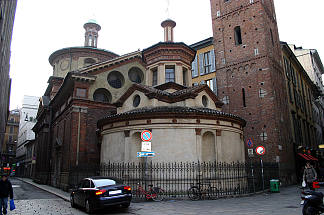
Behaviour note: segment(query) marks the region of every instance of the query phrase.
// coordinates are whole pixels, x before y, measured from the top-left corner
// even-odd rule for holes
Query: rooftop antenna
[[[169,10],[170,4],[170,0],[166,0],[167,4],[166,12],[167,18],[170,18],[170,14]]]

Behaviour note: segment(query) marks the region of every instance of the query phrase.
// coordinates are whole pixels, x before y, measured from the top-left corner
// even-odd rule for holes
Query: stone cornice
[[[199,119],[199,120],[203,119],[222,120],[231,122],[236,123],[243,127],[247,124],[245,120],[235,115],[229,114],[214,110],[205,108],[192,108],[177,106],[174,107],[166,106],[164,107],[158,107],[137,109],[127,112],[119,114],[112,115],[102,119],[98,121],[97,126],[100,128],[107,124],[118,122],[134,120],[140,120],[157,119],[159,118],[163,119],[168,118],[175,119],[179,118],[192,119]]]
[[[143,51],[143,59],[147,66],[154,64],[161,61],[178,61],[182,62],[187,65],[191,66],[191,63],[194,59],[196,52],[195,50],[183,43],[161,42],[159,43],[154,45],[144,50]]]
[[[120,56],[116,54],[107,50],[95,48],[93,47],[67,47],[69,48],[64,48],[56,51],[51,54],[49,58],[49,62],[53,67],[53,62],[56,57],[63,55],[69,55],[75,53],[81,52],[90,53],[94,53],[113,58]]]

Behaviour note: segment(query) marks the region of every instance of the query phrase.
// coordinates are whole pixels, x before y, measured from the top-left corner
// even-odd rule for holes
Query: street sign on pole
[[[261,156],[262,155],[266,154],[265,153],[265,148],[262,146],[258,146],[256,149],[256,153]]]
[[[253,146],[253,142],[251,138],[248,138],[246,142],[247,147],[252,148]]]
[[[141,151],[144,152],[151,152],[152,151],[151,148],[151,142],[143,141],[142,144]]]
[[[137,157],[154,157],[155,156],[155,152],[137,152]]]
[[[141,132],[141,137],[142,141],[151,141],[152,139],[152,133],[150,131],[146,130],[145,130]]]
[[[253,149],[248,149],[248,156],[250,157],[254,157]]]

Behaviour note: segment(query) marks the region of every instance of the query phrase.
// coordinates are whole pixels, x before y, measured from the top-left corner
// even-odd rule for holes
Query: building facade
[[[316,140],[317,139],[316,132],[316,125],[318,120],[318,116],[315,116],[313,106],[315,99],[319,94],[318,88],[316,86],[312,81],[303,67],[287,43],[281,42],[282,51],[287,91],[287,96],[288,98],[290,123],[292,138],[294,147],[296,167],[296,173],[299,178],[301,178],[300,171],[304,166],[306,161],[318,160],[317,155],[318,146]]]
[[[140,143],[140,129],[145,127],[152,130],[154,134],[155,148],[159,154],[157,161],[167,160],[182,161],[196,161],[202,159],[213,161],[244,161],[243,132],[245,121],[239,117],[221,112],[222,103],[207,85],[192,86],[191,73],[191,64],[196,54],[195,50],[181,42],[173,42],[173,29],[176,23],[171,20],[166,20],[161,24],[164,29],[165,41],[153,45],[142,51],[136,51],[101,62],[71,71],[67,71],[66,75],[54,76],[50,77],[48,87],[44,95],[40,100],[37,122],[33,129],[36,134],[36,159],[35,180],[42,183],[47,183],[66,190],[84,176],[96,174],[98,164],[109,162],[125,162],[129,161],[142,162],[136,156]],[[184,149],[184,145],[188,146],[187,150],[191,154],[186,154],[184,150],[170,160],[168,156],[173,149],[165,145],[165,134],[169,135],[181,132],[175,144],[175,149]],[[231,145],[228,150],[234,149],[233,155],[226,151],[223,145]],[[181,137],[188,135],[185,140]]]
[[[53,68],[53,74],[48,81],[48,86],[44,94],[40,99],[37,117],[37,122],[33,129],[36,134],[36,138],[34,144],[34,152],[36,159],[34,171],[35,171],[34,180],[40,183],[50,184],[67,190],[69,182],[73,180],[72,175],[77,175],[81,177],[85,168],[91,167],[94,175],[99,162],[99,152],[97,143],[96,128],[96,122],[102,115],[106,115],[115,110],[108,102],[115,98],[112,97],[112,93],[102,87],[101,88],[91,87],[95,80],[95,77],[82,77],[74,73],[81,69],[90,67],[104,61],[111,60],[120,56],[107,50],[97,48],[98,40],[98,33],[101,28],[94,20],[90,20],[84,24],[85,34],[85,46],[64,48],[54,52],[49,58],[49,62]],[[112,91],[119,92],[118,87],[120,83],[116,83],[116,78],[119,74],[113,73],[110,78],[112,85],[117,86],[116,88],[111,87]],[[104,79],[97,82],[104,83]]]
[[[243,118],[248,122],[243,133],[245,133],[244,140],[252,139],[254,147],[262,145],[266,150],[263,160],[271,162],[280,162],[281,171],[280,174],[284,183],[290,183],[295,180],[293,144],[289,125],[285,122],[289,122],[289,118],[286,87],[284,72],[282,65],[282,57],[276,18],[273,0],[243,0],[239,1],[229,0],[223,1],[211,0],[212,21],[216,66],[216,72],[218,92],[218,96],[225,104],[222,111],[233,113]],[[259,157],[255,157],[250,159],[259,159]]]
[[[117,114],[106,117],[98,121],[101,138],[101,155],[100,160],[102,164],[110,162],[144,162],[143,158],[137,157],[137,152],[141,152],[141,131],[149,129],[152,133],[152,149],[157,155],[149,160],[153,162],[190,162],[194,161],[213,162],[245,162],[243,135],[243,128],[246,122],[239,117],[221,112],[222,103],[211,89],[205,84],[196,84],[192,85],[188,78],[190,71],[198,68],[191,68],[192,62],[196,63],[201,59],[196,56],[212,55],[213,49],[207,49],[197,54],[195,50],[183,43],[175,43],[172,38],[175,21],[167,20],[161,24],[164,29],[164,35],[171,35],[171,38],[166,36],[164,41],[143,50],[142,55],[142,62],[145,66],[146,81],[141,84],[134,84],[114,103],[117,108]],[[213,65],[206,69],[206,73],[212,73]],[[208,65],[211,65],[213,57],[210,57]]]
[[[20,110],[20,117],[19,128],[17,146],[16,154],[17,168],[17,174],[20,175],[25,175],[27,166],[26,163],[26,144],[27,144],[35,139],[35,134],[32,129],[34,126],[36,122],[36,117],[38,109],[39,97],[31,96],[27,96],[25,95],[23,99],[22,107]]]
[[[20,115],[19,110],[11,110],[9,114],[6,128],[6,132],[4,138],[4,144],[2,148],[1,155],[1,167],[6,166],[11,166],[15,163],[16,151],[18,135],[19,127]]]
[[[9,100],[10,96],[11,80],[9,74],[10,64],[10,47],[11,43],[13,26],[17,2],[17,0],[13,0],[9,1],[0,1],[0,39],[1,37],[0,44],[0,150],[4,144],[4,136],[6,128],[6,122],[8,118],[9,108]]]
[[[313,113],[315,120],[316,134],[315,132],[316,140],[316,145],[312,146],[312,150],[318,150],[318,146],[324,147],[324,89],[322,77],[324,73],[324,68],[322,62],[316,49],[303,49],[302,47],[298,47],[290,44],[290,47],[305,70],[312,81],[316,86],[318,90],[318,94],[317,95],[312,102],[313,106]],[[322,151],[318,151],[318,154],[324,155]]]
[[[204,40],[191,45],[189,46],[192,48],[196,51],[196,55],[191,67],[192,69],[192,81],[194,86],[200,84],[207,84],[213,92],[217,95],[217,83],[216,78],[215,53],[214,48],[213,37],[211,37]]]

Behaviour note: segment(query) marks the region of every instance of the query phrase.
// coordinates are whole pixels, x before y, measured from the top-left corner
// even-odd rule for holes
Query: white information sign
[[[253,149],[248,149],[248,155],[249,157],[253,157],[254,156]]]
[[[151,148],[151,142],[145,141],[143,141],[142,144],[141,151],[144,152],[151,152],[152,151]]]

